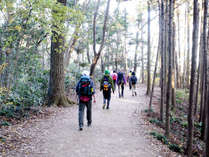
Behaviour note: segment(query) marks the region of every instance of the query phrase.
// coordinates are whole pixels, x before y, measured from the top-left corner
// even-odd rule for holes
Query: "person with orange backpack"
[[[115,90],[112,78],[111,78],[109,70],[105,70],[105,73],[102,78],[100,84],[100,91],[103,91],[103,96],[104,100],[103,107],[104,110],[106,106],[106,109],[110,109],[109,108],[111,97],[111,89],[114,94],[114,90]],[[107,102],[107,107],[106,104],[106,100]]]

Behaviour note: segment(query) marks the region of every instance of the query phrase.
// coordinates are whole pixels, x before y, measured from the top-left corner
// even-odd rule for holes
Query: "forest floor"
[[[170,151],[165,145],[150,136],[150,132],[152,131],[154,126],[145,120],[146,116],[143,114],[148,105],[149,97],[145,97],[146,87],[143,85],[139,85],[137,89],[137,96],[135,97],[131,96],[131,91],[126,88],[124,98],[118,98],[117,89],[115,94],[112,97],[110,108],[110,110],[103,110],[102,107],[103,98],[101,92],[97,92],[96,97],[96,103],[93,103],[92,112],[92,126],[90,127],[85,126],[83,131],[78,131],[78,107],[77,105],[67,108],[48,108],[50,114],[46,116],[31,119],[27,121],[14,125],[0,128],[0,157],[78,157],[143,157],[174,157],[179,155]]]

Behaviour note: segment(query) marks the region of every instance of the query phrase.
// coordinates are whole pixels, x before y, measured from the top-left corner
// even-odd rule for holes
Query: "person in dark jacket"
[[[118,72],[117,82],[118,88],[119,98],[122,97],[124,97],[124,86],[126,83],[125,74],[122,72]]]
[[[114,89],[114,85],[111,75],[110,77],[110,73],[109,70],[105,70],[105,73],[102,78],[100,84],[100,91],[103,91],[103,100],[104,98],[103,104],[103,108],[104,110],[106,106],[106,109],[109,109],[111,97],[111,89],[114,94],[115,87]],[[107,105],[106,103],[107,100]]]
[[[135,72],[132,72],[131,79],[130,77],[130,81],[132,88],[132,96],[136,95],[135,96],[137,95],[136,89],[137,77],[135,76]]]
[[[79,123],[79,130],[81,131],[83,130],[84,122],[84,112],[85,106],[87,109],[87,125],[90,126],[91,126],[92,120],[92,97],[95,93],[95,89],[94,84],[90,77],[85,73],[84,73],[81,77],[76,86],[76,92],[78,96],[79,114],[79,119],[78,117]]]

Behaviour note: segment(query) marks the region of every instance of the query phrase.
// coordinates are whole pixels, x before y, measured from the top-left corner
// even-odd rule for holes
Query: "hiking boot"
[[[90,127],[91,125],[91,123],[88,123],[87,126]]]
[[[105,103],[103,106],[103,109],[105,109]]]

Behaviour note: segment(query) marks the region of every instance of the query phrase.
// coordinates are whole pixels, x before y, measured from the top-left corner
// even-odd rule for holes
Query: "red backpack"
[[[113,80],[117,80],[117,76],[114,72],[113,76]]]

